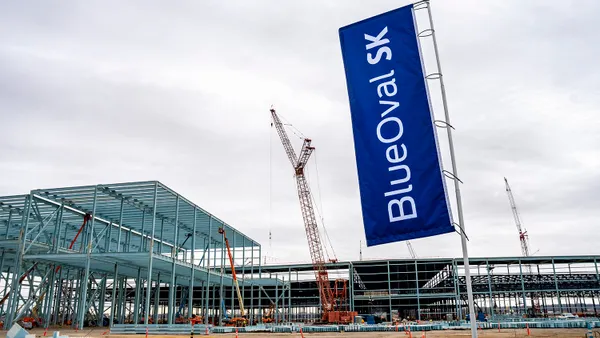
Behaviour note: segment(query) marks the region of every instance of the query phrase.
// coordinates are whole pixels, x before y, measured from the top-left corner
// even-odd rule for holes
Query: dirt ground
[[[365,332],[363,333],[304,333],[304,337],[325,338],[367,338],[410,337],[402,332]],[[542,337],[581,338],[585,337],[587,330],[583,329],[530,329],[530,337]],[[106,329],[93,329],[80,331],[68,330],[59,330],[60,334],[69,336],[71,338],[83,337],[90,338],[141,338],[145,335],[109,335]],[[493,338],[528,337],[525,329],[503,329],[500,331],[491,329],[489,330],[478,330],[478,337]],[[430,338],[455,337],[472,337],[469,331],[446,330],[448,331],[430,331],[425,333],[425,337]],[[250,338],[267,337],[272,338],[283,337],[302,337],[299,333],[290,334],[262,333],[247,333],[243,334],[239,334],[239,338],[246,337]],[[235,337],[235,334],[212,334],[208,336],[199,334],[193,336],[197,338],[206,337]],[[187,335],[149,335],[149,337],[156,338],[178,338],[187,337]],[[44,338],[42,330],[37,329],[29,331],[37,337]],[[423,338],[423,332],[412,332],[412,338]],[[53,332],[49,329],[46,337],[51,337]],[[6,332],[0,331],[0,337],[6,336]],[[600,336],[600,330],[594,330],[597,331],[596,335]]]

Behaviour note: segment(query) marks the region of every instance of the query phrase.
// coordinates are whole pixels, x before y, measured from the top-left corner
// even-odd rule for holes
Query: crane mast
[[[530,256],[529,249],[529,243],[528,238],[527,231],[523,231],[522,225],[513,195],[512,191],[506,178],[504,178],[506,191],[508,196],[513,215],[516,226],[519,233],[522,254],[526,257]]]
[[[295,175],[299,200],[311,257],[320,296],[323,313],[323,319],[328,318],[328,313],[334,310],[334,295],[329,280],[328,272],[325,267],[325,260],[315,212],[312,203],[311,190],[304,174],[304,169],[314,149],[311,145],[311,139],[305,138],[299,155],[297,156],[293,148],[282,123],[274,108],[270,109],[274,126],[282,143],[286,153],[293,167]]]
[[[508,180],[504,177],[506,191],[508,196],[514,219],[519,235],[522,253],[524,257],[530,257],[529,245],[529,241],[527,231],[523,229],[518,211]],[[534,313],[539,312],[540,306],[538,296],[531,292],[532,304]],[[532,270],[530,264],[525,264],[524,267],[526,271],[526,274],[532,275]]]

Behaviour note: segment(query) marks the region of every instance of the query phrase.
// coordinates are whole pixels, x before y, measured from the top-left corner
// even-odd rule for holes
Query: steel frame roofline
[[[600,261],[600,255],[574,255],[572,256],[529,256],[531,257],[515,256],[487,257],[470,257],[468,261],[472,264],[486,264],[486,262],[497,264],[511,264],[526,263],[549,264],[554,260],[554,264],[575,263]],[[441,257],[439,258],[419,258],[415,259],[405,258],[396,259],[392,258],[388,259],[380,259],[356,261],[342,261],[335,263],[328,263],[324,265],[330,269],[342,269],[347,268],[350,264],[359,266],[360,265],[383,264],[390,262],[402,262],[411,263],[415,262],[432,263],[454,262],[462,264],[463,258],[453,258]],[[300,264],[287,264],[265,265],[262,266],[263,273],[268,273],[271,271],[279,270],[286,271],[290,268],[293,270],[312,270],[314,266],[310,263],[304,263]]]
[[[216,231],[217,227],[223,226],[227,233],[231,245],[237,247],[244,247],[260,246],[259,243],[174,191],[170,188],[158,181],[142,181],[136,182],[92,185],[42,189],[34,189],[30,193],[56,205],[65,205],[72,211],[82,215],[91,211],[94,193],[97,189],[99,201],[96,213],[96,219],[106,224],[112,223],[118,225],[121,200],[128,205],[123,220],[123,226],[129,228],[127,223],[140,223],[144,212],[151,212],[152,208],[151,202],[154,185],[158,183],[159,191],[159,203],[157,207],[157,219],[161,219],[170,224],[174,223],[175,217],[174,213],[176,200],[179,199],[179,214],[180,234],[191,231],[193,219],[194,209],[199,225],[196,232],[208,237],[207,222],[212,219],[214,233],[210,234],[211,240],[218,244],[222,244],[222,238]],[[13,203],[12,209],[23,212],[26,194],[14,196],[0,197],[0,202],[9,198],[21,199],[20,203]],[[173,233],[168,226],[164,237],[168,239],[172,238]],[[132,226],[130,230],[140,233],[141,227]],[[150,218],[144,221],[149,222]],[[161,215],[162,211],[166,215]]]

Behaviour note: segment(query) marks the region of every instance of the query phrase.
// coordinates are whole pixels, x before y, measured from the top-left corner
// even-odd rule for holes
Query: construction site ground
[[[335,338],[373,338],[410,337],[403,332],[360,332],[358,333],[303,333],[304,337]],[[112,335],[108,334],[106,329],[97,328],[93,329],[86,329],[77,331],[73,330],[48,330],[46,337],[52,337],[53,331],[59,331],[61,335],[71,338],[85,337],[88,338],[100,338],[104,337],[117,338],[129,338],[144,337],[144,335]],[[536,329],[530,331],[529,337],[544,337],[579,338],[586,337],[587,329]],[[479,337],[496,337],[500,338],[519,337],[528,337],[526,329],[504,329],[500,331],[491,330],[481,330],[477,333]],[[424,334],[428,338],[457,337],[471,337],[470,331],[462,330],[446,330],[442,331],[429,331]],[[270,333],[258,332],[256,333],[249,333],[239,334],[239,337],[301,337],[300,333]],[[197,333],[192,337],[235,337],[235,333],[231,334],[214,334],[206,335]],[[187,335],[149,335],[149,337],[156,338],[178,338],[187,337]],[[29,331],[37,337],[44,337],[44,329],[34,329]],[[423,332],[412,332],[412,338],[423,338]],[[6,337],[6,331],[0,331],[0,336]],[[596,330],[595,336],[600,337],[600,330]]]

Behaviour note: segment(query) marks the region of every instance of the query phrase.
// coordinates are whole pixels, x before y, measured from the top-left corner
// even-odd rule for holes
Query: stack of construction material
[[[14,324],[11,328],[7,333],[7,338],[36,338],[36,334],[30,334],[18,324]],[[58,331],[57,331],[53,333],[52,337],[55,338],[70,338],[67,336],[60,336]]]
[[[7,333],[7,338],[33,338],[37,337],[33,334],[30,334],[18,324],[14,324],[11,328]]]

